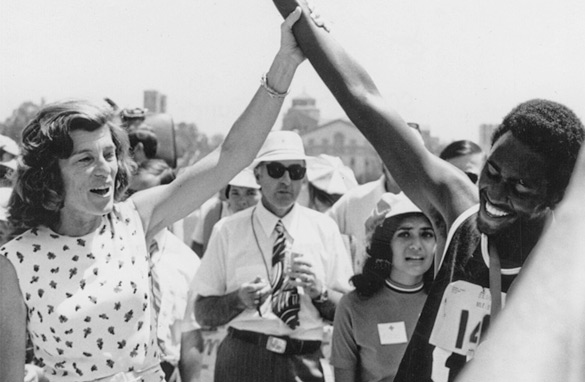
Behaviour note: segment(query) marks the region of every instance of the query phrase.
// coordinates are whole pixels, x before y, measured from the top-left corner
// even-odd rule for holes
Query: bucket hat
[[[308,161],[307,176],[310,183],[317,188],[329,194],[334,194],[343,195],[349,190],[357,186],[358,183],[353,172],[349,167],[344,165],[341,158],[324,154],[312,158]]]
[[[259,151],[251,166],[252,168],[263,162],[281,161],[290,160],[305,160],[309,158],[305,154],[303,143],[301,137],[296,133],[292,131],[284,131],[274,131],[269,133],[263,145]]]

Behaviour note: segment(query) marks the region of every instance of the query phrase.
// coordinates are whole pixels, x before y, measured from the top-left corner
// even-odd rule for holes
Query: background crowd
[[[149,124],[144,110],[121,110],[110,101],[98,106],[82,101],[60,102],[43,107],[22,132],[21,143],[0,135],[1,329],[0,373],[11,381],[322,381],[453,381],[478,351],[478,361],[460,375],[471,380],[485,374],[506,337],[500,334],[517,327],[511,312],[499,312],[509,301],[529,300],[530,277],[516,287],[515,280],[535,246],[538,258],[545,256],[536,244],[544,234],[551,247],[546,228],[555,225],[553,211],[563,198],[585,134],[577,115],[563,105],[547,100],[528,100],[513,109],[495,132],[489,154],[469,140],[452,141],[436,156],[426,149],[417,124],[407,123],[382,98],[364,69],[331,37],[323,20],[314,11],[291,0],[275,1],[283,17],[281,46],[254,96],[219,147],[195,163],[179,168],[174,150],[168,144],[172,123],[161,130]],[[379,152],[382,177],[362,185],[338,156],[307,156],[298,133],[272,130],[295,71],[307,57],[354,123]],[[481,346],[491,323],[497,322],[493,344]],[[581,375],[582,362],[565,373],[576,381]],[[515,373],[529,373],[526,368],[517,367]],[[562,362],[551,366],[564,371]]]

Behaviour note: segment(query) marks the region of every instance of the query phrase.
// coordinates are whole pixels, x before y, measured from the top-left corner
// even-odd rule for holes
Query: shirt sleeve
[[[342,196],[326,213],[326,215],[333,219],[341,233],[344,234],[346,233],[346,228],[344,223],[344,219],[346,207],[346,199]]]
[[[195,280],[194,287],[199,295],[204,296],[220,296],[226,294],[226,259],[228,252],[228,239],[229,233],[227,233],[222,224],[216,224],[213,229],[206,252],[201,261],[200,266],[195,276]]]
[[[330,362],[332,366],[342,369],[356,369],[359,357],[357,344],[354,336],[351,309],[352,309],[350,295],[344,295],[337,306],[334,321],[334,326],[332,340],[332,349]]]
[[[353,270],[351,257],[347,250],[347,248],[339,231],[335,224],[331,224],[331,229],[327,231],[329,237],[325,237],[325,243],[327,243],[327,249],[328,255],[325,266],[326,272],[326,282],[328,287],[339,292],[346,293],[351,290],[349,279],[353,274]]]

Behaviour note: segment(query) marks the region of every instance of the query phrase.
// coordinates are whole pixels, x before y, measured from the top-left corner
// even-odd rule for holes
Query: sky
[[[168,110],[176,122],[194,122],[206,135],[225,134],[256,91],[262,73],[268,69],[279,45],[281,17],[270,0],[181,0],[173,1],[131,0],[1,0],[0,5],[0,121],[5,120],[22,101],[49,102],[72,98],[84,98],[98,101],[108,96],[122,107],[142,107],[143,90],[154,89],[167,95]],[[570,106],[581,119],[585,117],[585,3],[581,0],[489,0],[317,0],[321,14],[331,22],[333,34],[367,69],[387,101],[408,121],[417,122],[447,143],[455,139],[478,139],[477,128],[482,123],[497,124],[516,104],[532,98],[547,98]],[[314,97],[321,112],[322,122],[346,116],[309,64],[305,61],[297,72],[281,115],[290,107],[292,98],[306,94]],[[282,121],[280,117],[275,128],[280,128]]]

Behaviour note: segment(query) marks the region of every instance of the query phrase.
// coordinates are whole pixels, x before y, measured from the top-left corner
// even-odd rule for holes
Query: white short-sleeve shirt
[[[217,223],[211,236],[207,251],[195,278],[195,288],[200,296],[215,296],[228,294],[236,290],[245,282],[252,282],[257,276],[270,281],[272,248],[276,235],[274,228],[279,218],[267,210],[262,203],[258,203],[257,207],[244,210]],[[292,252],[300,253],[313,264],[313,269],[317,277],[322,280],[327,287],[344,293],[350,290],[349,278],[352,274],[351,262],[336,224],[326,215],[295,204],[289,213],[281,219],[284,223],[287,238],[292,244]],[[261,306],[262,318],[256,310],[246,310],[233,319],[229,325],[242,330],[248,330],[277,335],[287,335],[293,338],[308,340],[322,340],[324,322],[308,296],[300,288],[301,306],[299,314],[300,326],[293,330],[272,313],[270,297]]]

